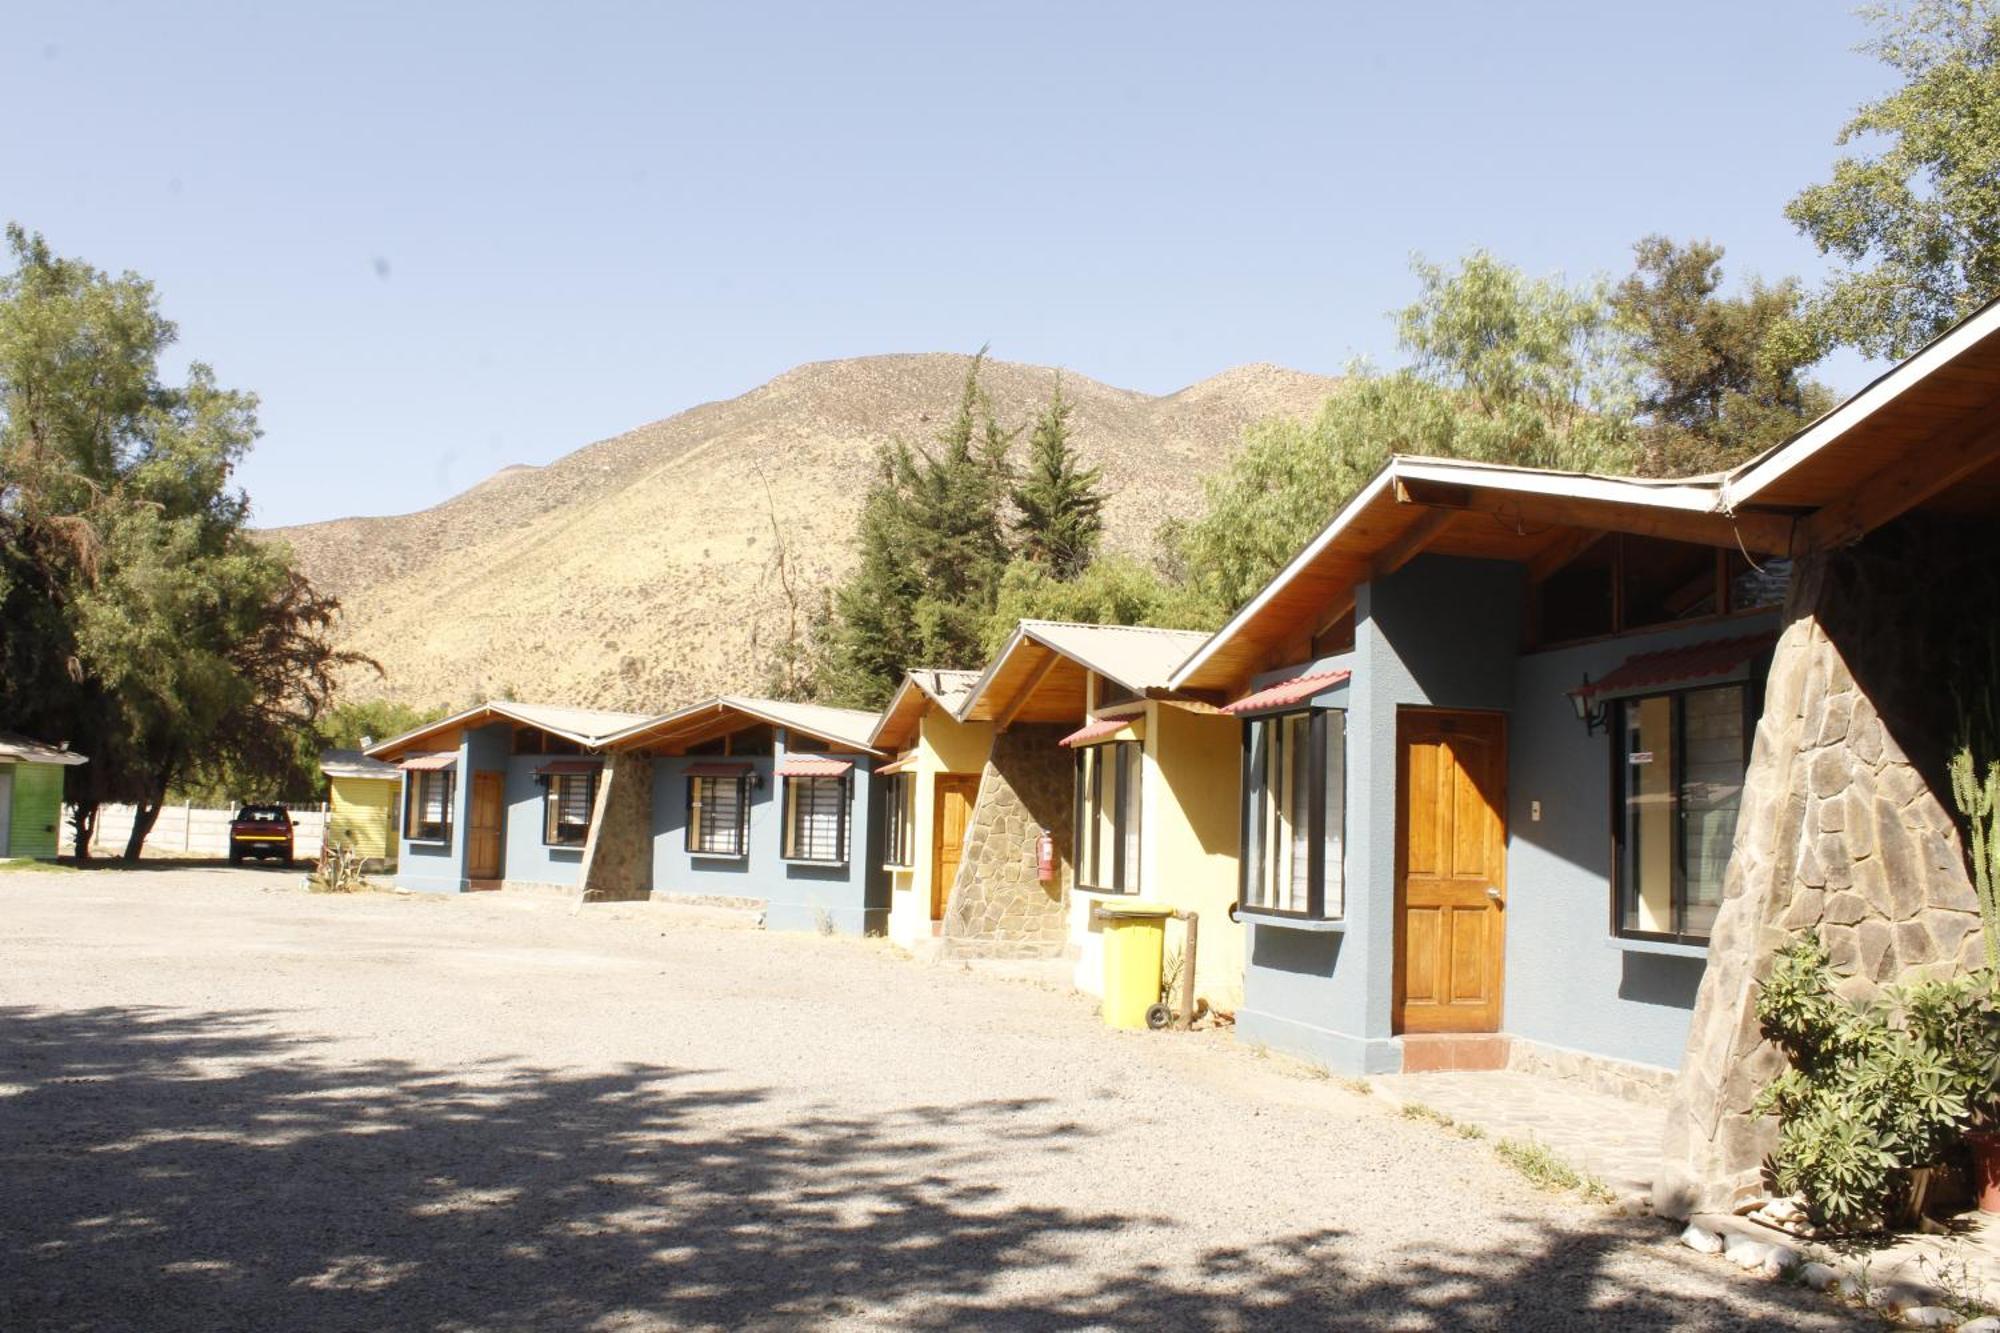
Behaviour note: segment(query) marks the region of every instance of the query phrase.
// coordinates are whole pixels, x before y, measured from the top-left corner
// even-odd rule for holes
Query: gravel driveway
[[[1622,1328],[1853,1327],[1816,1295],[1747,1278],[1677,1247],[1657,1222],[1614,1219],[1531,1188],[1476,1143],[1397,1116],[1367,1096],[1216,1035],[1110,1034],[1074,994],[900,958],[886,946],[732,929],[725,918],[651,904],[586,907],[527,893],[438,898],[300,893],[296,872],[172,870],[0,874],[0,1328],[973,1327],[988,1328]]]

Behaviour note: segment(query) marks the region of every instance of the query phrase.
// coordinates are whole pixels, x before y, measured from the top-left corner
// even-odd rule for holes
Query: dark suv
[[[240,864],[246,857],[264,858],[276,857],[289,866],[294,856],[294,838],[292,822],[285,808],[278,805],[245,805],[239,809],[230,826],[228,858],[232,865]]]

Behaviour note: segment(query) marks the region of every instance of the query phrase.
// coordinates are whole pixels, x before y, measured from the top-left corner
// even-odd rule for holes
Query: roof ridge
[[[1158,634],[1191,635],[1207,636],[1209,631],[1149,625],[1126,625],[1095,622],[1080,622],[1045,619],[1023,619],[1022,625],[1131,631]]]

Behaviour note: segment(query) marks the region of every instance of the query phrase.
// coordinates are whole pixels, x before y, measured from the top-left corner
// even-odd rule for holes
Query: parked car
[[[232,865],[239,864],[247,857],[263,858],[276,857],[289,865],[294,857],[294,830],[288,811],[281,805],[243,805],[230,824],[228,859]]]

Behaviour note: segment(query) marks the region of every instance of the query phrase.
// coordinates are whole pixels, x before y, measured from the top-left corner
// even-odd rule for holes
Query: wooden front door
[[[1398,720],[1397,954],[1394,1025],[1397,1032],[1494,1032],[1500,1027],[1504,953],[1506,732],[1504,716],[1492,713],[1404,710]]]
[[[933,818],[934,835],[930,914],[933,921],[942,921],[948,896],[962,859],[964,844],[980,782],[980,776],[941,774],[935,778]]]
[[[472,880],[496,880],[501,877],[503,866],[504,811],[503,774],[496,771],[477,771],[472,776],[467,852],[467,877]]]

